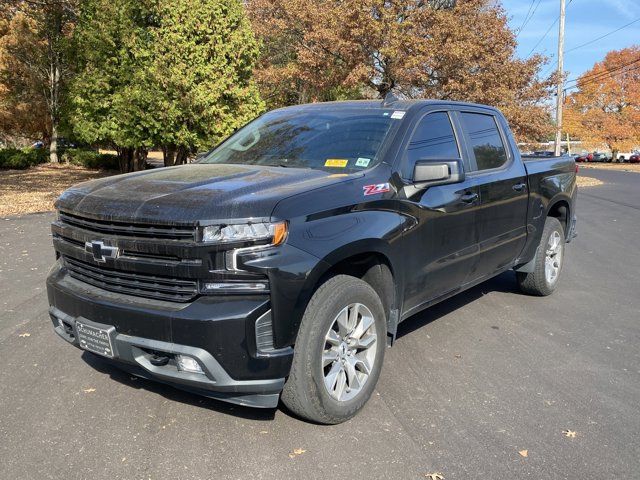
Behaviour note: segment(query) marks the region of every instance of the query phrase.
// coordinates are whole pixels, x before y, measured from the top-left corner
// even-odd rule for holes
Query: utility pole
[[[565,14],[566,5],[565,4],[565,0],[560,0],[560,17],[559,24],[558,47],[558,61],[557,78],[558,76],[557,92],[556,123],[555,155],[558,156],[561,154],[562,128],[563,114],[564,92],[563,66],[564,48]]]

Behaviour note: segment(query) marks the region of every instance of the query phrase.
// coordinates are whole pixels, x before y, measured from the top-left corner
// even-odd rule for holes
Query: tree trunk
[[[176,165],[179,165],[187,163],[188,155],[188,151],[187,147],[183,146],[179,146],[177,150],[175,162]]]
[[[52,122],[51,130],[51,134],[49,146],[49,155],[51,163],[59,163],[59,160],[57,150],[57,143],[58,137],[57,128],[57,124]]]
[[[147,149],[143,148],[135,148],[133,152],[133,171],[140,171],[146,169],[146,160],[148,153]]]
[[[126,147],[122,148],[116,147],[117,154],[119,167],[119,171],[122,173],[127,173],[133,171],[133,161],[132,163],[133,155],[133,149]]]
[[[50,160],[51,163],[59,163],[57,148],[58,128],[60,113],[61,70],[62,66],[61,39],[63,35],[63,8],[62,4],[52,4],[50,5],[45,5],[46,11],[45,15],[49,16],[47,37],[48,45],[49,73],[49,89],[48,108],[51,125]]]
[[[163,153],[164,167],[175,165],[176,159],[176,150],[177,150],[175,145],[171,144],[172,145],[165,145],[162,147]]]

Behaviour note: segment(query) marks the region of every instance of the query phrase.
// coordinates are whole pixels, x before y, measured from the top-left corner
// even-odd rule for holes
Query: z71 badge
[[[380,183],[382,184],[368,185],[363,187],[364,192],[364,196],[367,196],[382,193],[389,192],[390,188],[389,183]]]

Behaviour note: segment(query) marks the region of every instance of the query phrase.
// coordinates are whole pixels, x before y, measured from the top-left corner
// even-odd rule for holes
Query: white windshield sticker
[[[404,111],[394,111],[392,115],[391,114],[391,118],[396,119],[402,119],[404,116],[406,112]]]
[[[361,158],[363,157],[359,158],[358,158],[355,163],[355,166],[362,167],[367,167],[369,164],[371,160],[372,159],[366,158]]]

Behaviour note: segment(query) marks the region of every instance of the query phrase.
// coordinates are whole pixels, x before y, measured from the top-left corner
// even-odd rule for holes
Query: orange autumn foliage
[[[589,71],[583,74],[577,81],[578,90],[567,98],[567,106],[565,124],[565,130],[573,136],[580,138],[584,144],[593,145],[604,144],[613,152],[627,151],[640,145],[640,47],[634,46],[622,50],[609,52],[603,61],[598,63]]]
[[[263,97],[271,107],[305,102],[357,98],[382,98],[389,90],[409,98],[431,98],[477,102],[497,106],[506,114],[520,140],[542,138],[548,133],[550,125],[549,111],[542,101],[549,96],[552,78],[538,81],[537,76],[545,59],[538,54],[524,61],[515,57],[516,40],[513,33],[508,27],[505,12],[493,0],[471,0],[452,2],[416,0],[339,0],[248,0],[247,7],[257,36],[262,42],[262,56],[256,73]]]

